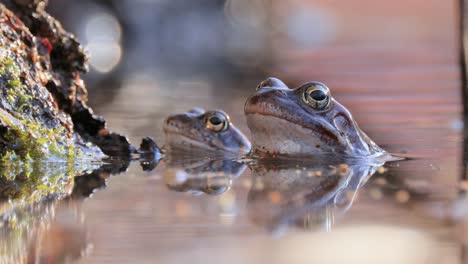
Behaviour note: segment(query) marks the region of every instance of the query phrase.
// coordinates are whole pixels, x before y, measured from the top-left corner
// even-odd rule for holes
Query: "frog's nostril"
[[[165,125],[168,126],[174,126],[174,119],[170,117],[165,120]]]

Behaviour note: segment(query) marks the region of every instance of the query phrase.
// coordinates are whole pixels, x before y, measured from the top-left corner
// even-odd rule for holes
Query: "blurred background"
[[[144,136],[153,136],[160,146],[164,144],[161,126],[163,120],[169,113],[186,111],[192,107],[221,108],[230,114],[233,122],[249,137],[243,114],[243,103],[259,82],[269,76],[277,76],[292,88],[312,79],[329,85],[334,97],[348,108],[362,129],[387,151],[415,158],[388,164],[362,188],[344,217],[326,217],[327,229],[315,224],[298,224],[280,236],[267,232],[265,224],[255,220],[262,219],[263,212],[253,209],[248,198],[255,186],[255,172],[247,169],[242,175],[231,178],[225,192],[216,196],[176,193],[165,186],[164,163],[151,172],[143,172],[138,164],[132,164],[127,172],[117,176],[101,178],[107,187],[82,204],[80,215],[86,216],[86,230],[90,235],[88,248],[90,257],[82,259],[82,263],[143,263],[154,258],[167,263],[195,262],[270,263],[468,263],[468,208],[464,192],[467,188],[463,157],[464,142],[458,40],[458,0],[404,0],[385,1],[363,0],[118,0],[50,0],[48,10],[78,37],[90,54],[90,73],[83,75],[90,94],[90,104],[97,113],[105,117],[111,129],[128,136],[136,146]],[[259,205],[268,211],[269,200]],[[305,212],[305,218],[314,218],[313,212]]]
[[[327,67],[339,65],[336,61],[336,56],[353,64],[355,60],[375,64],[388,62],[389,56],[381,57],[383,52],[404,50],[424,52],[452,48],[456,37],[451,29],[455,29],[457,1],[414,0],[403,3],[396,1],[384,1],[358,0],[345,2],[334,0],[293,0],[288,2],[273,0],[88,0],[80,1],[50,0],[49,11],[82,41],[90,54],[91,73],[87,77],[91,90],[101,80],[116,81],[132,74],[145,72],[180,78],[217,75],[224,78],[236,79],[275,73],[287,79],[298,67],[309,71],[307,75],[302,77],[295,71],[295,80],[319,77]],[[376,56],[372,58],[362,56],[364,51]],[[352,69],[340,68],[334,72],[350,71]],[[322,54],[331,50],[334,54]],[[320,64],[313,61],[321,58]],[[321,66],[313,69],[306,66]]]

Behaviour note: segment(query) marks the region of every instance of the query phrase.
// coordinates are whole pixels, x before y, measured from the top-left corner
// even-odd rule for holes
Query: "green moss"
[[[21,72],[19,68],[11,58],[5,57],[0,59],[0,76],[6,80],[6,88],[4,91],[6,97],[9,103],[14,107],[17,112],[21,113],[24,109],[24,107],[30,103],[33,98],[29,94],[26,87],[21,83],[20,78],[20,74]]]
[[[95,169],[101,164],[83,158],[82,149],[86,147],[75,146],[73,138],[69,137],[68,131],[60,123],[46,125],[42,121],[40,105],[36,104],[29,90],[22,82],[20,76],[21,72],[15,61],[7,57],[2,57],[0,61],[0,91],[0,95],[8,99],[5,108],[0,108],[0,124],[8,129],[0,137],[0,143],[7,147],[0,150],[0,200],[0,215],[20,206],[27,205],[37,202],[46,197],[66,195],[69,187],[73,185],[74,176],[79,175],[84,171]]]
[[[15,124],[7,117],[0,115],[0,121],[8,124],[9,128],[5,136],[6,141],[10,144],[15,146],[14,153],[23,160],[26,159],[42,160],[69,161],[73,161],[76,155],[82,155],[80,150],[75,148],[73,141],[67,138],[63,127],[51,128],[47,128],[38,122],[29,120],[23,120],[19,122],[22,124]]]
[[[0,112],[0,120],[5,124],[8,126],[14,126],[14,122],[13,124],[12,119],[5,115],[7,114]]]
[[[17,79],[11,79],[13,80],[9,80],[7,83],[7,87],[11,89],[14,89],[21,86],[21,82]]]
[[[35,160],[45,158],[51,160],[73,161],[77,154],[81,155],[80,150],[75,148],[72,140],[67,138],[65,128],[61,126],[55,127],[45,127],[42,123],[35,121],[33,117],[29,117],[23,112],[27,105],[31,105],[32,98],[29,94],[26,88],[21,82],[19,77],[21,72],[14,60],[8,57],[0,58],[0,77],[5,80],[6,86],[4,90],[6,97],[12,108],[11,111],[18,122],[16,123],[11,121],[11,116],[6,116],[0,112],[0,121],[8,126],[8,131],[5,138],[8,143],[15,146],[15,153],[22,160],[28,157]]]
[[[8,57],[2,57],[4,58],[0,58],[0,75],[10,75],[19,76],[20,72],[20,71],[19,67],[15,64],[14,60]]]

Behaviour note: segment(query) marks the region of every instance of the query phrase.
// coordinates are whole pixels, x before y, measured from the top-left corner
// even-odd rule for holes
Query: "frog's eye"
[[[215,132],[219,132],[224,131],[229,128],[229,123],[228,118],[227,116],[223,114],[218,112],[216,112],[208,114],[205,120],[205,127]]]
[[[330,101],[330,92],[328,88],[324,84],[318,83],[314,83],[304,90],[303,99],[307,104],[316,109],[319,110],[326,108],[329,105]]]

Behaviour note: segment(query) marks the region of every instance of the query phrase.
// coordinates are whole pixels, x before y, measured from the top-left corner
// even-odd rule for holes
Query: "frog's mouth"
[[[166,138],[166,143],[164,147],[166,150],[173,151],[184,151],[197,152],[222,153],[231,154],[246,153],[246,147],[242,147],[238,149],[234,149],[228,148],[221,144],[216,144],[211,141],[202,141],[190,135],[188,135],[177,130],[165,129],[164,130]]]
[[[207,142],[196,136],[188,132],[190,131],[190,125],[185,124],[185,122],[176,119],[177,115],[176,117],[166,119],[163,127],[164,135],[165,133],[166,148],[168,147],[172,149],[174,147],[183,148],[187,150],[191,150],[193,148],[210,149],[216,147],[210,145],[210,142]]]
[[[311,124],[304,122],[297,122],[293,115],[278,114],[279,111],[272,111],[268,108],[255,106],[246,106],[245,111],[248,125],[252,133],[252,141],[254,151],[265,151],[275,152],[278,154],[306,154],[337,153],[349,156],[366,156],[379,155],[386,152],[379,147],[363,132],[359,128],[350,118],[345,116],[341,113],[336,114],[333,119],[333,122],[337,127],[327,123],[318,121]]]
[[[214,146],[212,145],[208,142],[201,141],[198,139],[190,135],[188,135],[179,131],[170,129],[164,129],[165,134],[166,138],[166,147],[181,147],[194,150],[195,148],[199,148],[205,150],[214,150],[220,146]]]
[[[332,125],[316,120],[315,124],[310,124],[306,122],[300,122],[301,118],[294,118],[294,113],[290,113],[285,111],[279,107],[267,102],[259,102],[255,104],[246,104],[244,110],[246,116],[252,115],[265,116],[273,117],[290,123],[298,126],[302,129],[307,130],[317,137],[321,138],[325,141],[330,142],[340,142],[341,137],[339,132]],[[281,130],[281,127],[276,128]]]
[[[325,134],[320,134],[315,131],[308,129],[287,120],[271,115],[263,115],[256,113],[246,115],[248,125],[251,131],[252,141],[252,153],[265,153],[273,156],[282,155],[294,155],[332,153],[337,151],[342,152],[346,151],[346,142],[342,142],[328,138]]]

